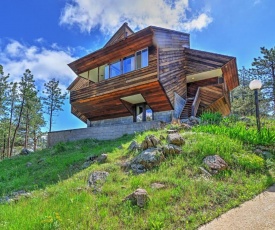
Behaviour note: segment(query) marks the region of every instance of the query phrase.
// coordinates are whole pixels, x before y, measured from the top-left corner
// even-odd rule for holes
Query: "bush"
[[[221,122],[223,118],[221,113],[216,112],[214,113],[209,112],[205,112],[200,116],[202,123],[209,124],[220,124],[220,122]]]
[[[264,159],[254,154],[248,155],[247,155],[240,154],[235,156],[236,158],[237,164],[242,168],[248,172],[252,172],[259,171],[264,169],[265,163]]]

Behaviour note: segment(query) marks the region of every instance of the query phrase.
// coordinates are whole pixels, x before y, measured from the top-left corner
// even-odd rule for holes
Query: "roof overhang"
[[[100,66],[108,63],[119,58],[127,56],[140,49],[153,45],[153,32],[150,26],[146,28],[128,36],[128,37],[115,43],[102,48],[67,65],[78,75],[89,70]]]
[[[215,77],[222,77],[222,70],[223,69],[220,68],[216,69],[208,71],[192,74],[186,76],[187,79],[187,83],[203,80]]]

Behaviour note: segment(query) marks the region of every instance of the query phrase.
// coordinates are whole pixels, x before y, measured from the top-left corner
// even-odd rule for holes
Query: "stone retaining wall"
[[[158,121],[152,121],[148,122],[140,122],[128,124],[110,125],[91,127],[79,129],[67,130],[52,132],[48,133],[48,148],[60,142],[72,141],[91,138],[92,139],[105,140],[109,140],[118,138],[126,134],[132,134],[136,132],[140,132],[151,129],[157,129],[161,127],[162,122]]]

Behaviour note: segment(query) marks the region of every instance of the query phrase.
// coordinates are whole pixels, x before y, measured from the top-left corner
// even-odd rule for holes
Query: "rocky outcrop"
[[[218,155],[210,155],[212,156],[208,156],[204,158],[203,163],[209,168],[211,173],[214,174],[218,173],[219,171],[224,170],[227,168],[228,168],[228,164]]]
[[[145,206],[149,199],[147,191],[144,189],[139,188],[139,189],[136,190],[131,194],[126,197],[125,197],[123,201],[131,200],[129,201],[133,202],[131,203],[138,206],[139,207],[143,208]]]
[[[130,164],[131,166],[131,168],[134,172],[140,173],[139,171],[145,171],[150,169],[154,167],[159,165],[164,159],[164,157],[163,153],[156,148],[151,148],[147,149],[142,152],[132,160]],[[138,172],[137,170],[134,169],[138,169]]]
[[[140,148],[143,150],[154,147],[155,148],[160,144],[160,140],[153,135],[148,135],[150,136],[146,136],[143,142],[141,143]]]
[[[105,163],[108,157],[108,155],[104,153],[98,156],[89,156],[86,160],[81,167],[83,169],[88,168],[91,164],[98,163],[100,164]]]
[[[140,149],[140,145],[135,141],[132,141],[128,148],[129,151],[131,152],[136,151]]]
[[[163,184],[159,183],[152,183],[151,186],[151,188],[156,189],[161,189],[167,187]]]
[[[184,144],[185,144],[185,142],[182,136],[178,133],[170,133],[172,134],[168,134],[166,140],[167,138],[167,142],[170,144],[171,144],[175,145],[180,146]]]
[[[25,148],[24,148],[20,151],[20,155],[29,155],[32,151]]]
[[[91,173],[88,179],[88,186],[92,188],[94,192],[98,192],[101,191],[101,188],[105,182],[107,177],[109,176],[109,173],[105,171],[96,171]]]
[[[162,147],[163,154],[166,156],[177,154],[183,153],[182,152],[182,148],[176,145],[170,144],[168,145],[166,145]]]

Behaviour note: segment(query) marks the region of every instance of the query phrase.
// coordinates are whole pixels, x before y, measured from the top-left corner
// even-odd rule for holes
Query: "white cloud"
[[[23,44],[15,40],[11,40],[4,47],[0,47],[0,50],[2,50],[0,57],[0,61],[1,65],[3,65],[5,73],[10,73],[11,81],[19,81],[23,73],[26,69],[30,69],[33,75],[35,80],[43,83],[48,81],[53,78],[59,80],[62,88],[64,88],[70,84],[76,76],[73,72],[67,65],[69,63],[77,59],[69,52],[70,48],[64,48],[63,50],[56,44],[50,47],[36,46]]]
[[[151,25],[174,29],[184,31],[200,30],[213,21],[206,11],[200,14],[195,18],[187,18],[187,14],[192,13],[188,5],[189,0],[137,0],[133,1],[125,0],[100,0],[102,1],[94,0],[71,0],[71,3],[67,3],[62,12],[60,18],[60,25],[75,26],[79,27],[82,32],[90,32],[94,29],[98,28],[104,33],[109,35],[114,33],[123,22],[128,22],[130,27],[136,30]]]
[[[196,30],[194,29],[200,30],[202,29],[212,22],[212,18],[210,18],[204,13],[202,14],[201,14],[196,18],[187,23],[185,23],[185,29],[186,27],[188,31],[189,31]]]

